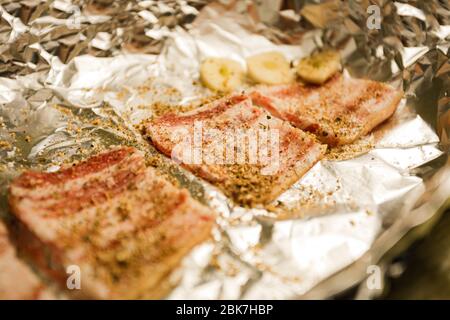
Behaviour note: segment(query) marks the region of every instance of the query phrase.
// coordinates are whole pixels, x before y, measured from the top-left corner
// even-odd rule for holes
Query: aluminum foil
[[[283,52],[288,59],[295,61],[321,47],[333,47],[340,51],[344,61],[346,76],[364,77],[388,82],[405,91],[405,98],[392,118],[359,143],[360,147],[323,159],[269,207],[243,208],[234,205],[217,189],[164,159],[177,178],[199,198],[217,211],[218,217],[213,240],[195,248],[171,277],[174,288],[168,298],[209,299],[253,299],[268,298],[329,297],[360,282],[367,276],[367,267],[374,264],[411,228],[426,221],[444,205],[450,194],[449,138],[450,130],[449,72],[450,22],[449,4],[444,1],[344,1],[220,1],[206,4],[202,1],[0,1],[0,157],[0,171],[3,195],[8,181],[22,170],[31,167],[54,172],[65,162],[83,158],[99,149],[116,144],[132,144],[153,155],[157,154],[142,138],[136,127],[142,120],[152,116],[155,104],[179,106],[194,104],[211,94],[198,84],[199,63],[207,56],[231,57],[244,65],[245,58],[259,52],[274,50]],[[361,286],[359,298],[374,295]],[[8,210],[3,196],[2,215],[8,217]]]

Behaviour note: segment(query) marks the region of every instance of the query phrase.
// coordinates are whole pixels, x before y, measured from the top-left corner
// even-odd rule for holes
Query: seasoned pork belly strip
[[[22,262],[16,255],[16,251],[9,239],[7,230],[4,224],[0,220],[0,300],[19,299],[19,300],[32,299],[54,299],[53,295],[27,265]]]
[[[168,288],[165,278],[187,252],[209,236],[214,217],[210,210],[193,199],[186,190],[177,188],[156,173],[155,169],[146,166],[143,154],[133,148],[121,147],[97,155],[84,162],[54,173],[25,172],[11,184],[9,198],[11,209],[19,221],[18,242],[35,263],[65,288],[68,277],[67,268],[73,265],[80,267],[81,277],[81,290],[69,290],[75,297],[108,299],[125,298],[156,298],[165,295],[163,288]]]
[[[288,121],[296,127],[310,132],[316,135],[319,140],[331,146],[347,144],[370,132],[376,126],[391,116],[396,109],[404,93],[386,84],[374,81],[348,78],[339,75],[334,77],[322,86],[294,84],[275,86],[260,86],[250,94],[254,103],[266,109],[275,116]]]
[[[245,95],[233,95],[213,102],[201,108],[180,115],[168,114],[147,123],[144,127],[144,133],[156,148],[168,156],[180,162],[187,169],[216,185],[239,204],[247,205],[270,202],[287,189],[322,157],[326,147],[316,142],[314,137],[269,114],[263,109],[253,106],[250,98]]]

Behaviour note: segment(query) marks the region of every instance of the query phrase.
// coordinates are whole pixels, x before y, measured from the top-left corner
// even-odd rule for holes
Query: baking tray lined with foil
[[[20,2],[1,2],[2,26],[0,96],[2,125],[0,132],[2,142],[1,177],[7,181],[28,167],[57,170],[62,163],[82,158],[109,145],[131,144],[162,160],[182,184],[219,213],[213,240],[198,247],[187,257],[172,276],[174,288],[168,298],[226,299],[292,298],[304,295],[321,282],[319,297],[326,297],[348,287],[350,283],[328,284],[323,281],[345,268],[350,268],[369,256],[365,264],[375,263],[407,230],[433,214],[447,200],[449,179],[448,152],[449,23],[448,8],[438,1],[420,2],[389,2],[379,5],[383,18],[379,29],[367,29],[367,7],[350,0],[335,10],[337,3],[263,2],[259,4],[241,1],[205,3],[184,1],[140,1],[99,6],[97,2],[37,1],[30,14],[23,19],[25,5]],[[198,83],[200,62],[209,56],[230,57],[244,64],[246,57],[265,51],[280,51],[292,62],[322,47],[332,47],[340,51],[347,75],[385,81],[405,91],[405,98],[392,118],[353,146],[331,152],[269,207],[243,208],[235,205],[217,189],[157,154],[142,138],[137,127],[141,121],[155,115],[161,105],[167,108],[192,105],[212,95]],[[325,19],[322,10],[336,12]],[[426,214],[419,210],[424,203],[429,206]],[[137,21],[139,33],[130,26]],[[360,268],[355,274],[362,276],[365,270]],[[4,203],[3,214],[8,214]]]

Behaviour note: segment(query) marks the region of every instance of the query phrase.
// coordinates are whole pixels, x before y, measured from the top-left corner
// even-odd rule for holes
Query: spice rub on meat
[[[273,117],[263,109],[253,105],[249,96],[236,94],[219,99],[200,108],[183,114],[168,114],[147,122],[143,127],[144,134],[158,150],[175,160],[192,172],[219,187],[238,204],[250,205],[270,202],[287,189],[296,181],[324,155],[326,146],[322,145],[311,135],[291,126],[289,123]]]
[[[368,133],[375,127],[391,116],[396,109],[404,93],[386,84],[369,80],[348,78],[341,75],[337,75],[321,86],[311,85],[304,85],[299,83],[275,86],[260,86],[250,94],[254,103],[259,106],[263,107],[275,116],[288,121],[298,128],[315,134],[319,140],[331,146],[347,144]]]
[[[118,147],[97,155],[86,161],[53,173],[27,171],[12,182],[9,192],[9,200],[12,211],[19,221],[18,239],[24,250],[36,264],[65,288],[67,279],[66,268],[71,265],[80,266],[81,290],[72,290],[78,297],[107,299],[126,298],[159,298],[165,294],[164,289],[170,289],[165,278],[187,252],[209,236],[214,217],[210,210],[192,198],[186,190],[177,188],[159,175],[153,167],[147,167],[142,153],[131,147]]]

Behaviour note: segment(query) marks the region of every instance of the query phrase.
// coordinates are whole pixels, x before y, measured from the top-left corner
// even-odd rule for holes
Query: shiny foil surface
[[[175,168],[169,171],[199,199],[216,210],[218,217],[213,239],[195,248],[171,276],[173,287],[168,299],[254,299],[327,298],[361,282],[368,274],[368,267],[378,264],[380,260],[410,229],[427,221],[445,205],[450,195],[449,137],[450,133],[450,4],[446,1],[249,1],[102,1],[38,0],[12,1],[0,0],[0,178],[2,182],[1,215],[7,218],[6,192],[8,181],[27,168],[56,171],[62,164],[81,159],[109,145],[130,144],[148,152],[149,156],[158,156],[156,151],[143,139],[138,130],[139,123],[153,115],[155,104],[170,106],[190,105],[210,96],[210,92],[199,84],[199,67],[202,60],[212,56],[232,58],[245,66],[245,57],[265,51],[281,51],[293,63],[320,48],[334,48],[342,54],[345,75],[387,82],[404,90],[405,96],[393,117],[347,150],[337,150],[318,163],[269,207],[244,208],[236,206],[217,189],[161,156],[162,167]],[[358,294],[362,299],[376,294],[361,285]]]

